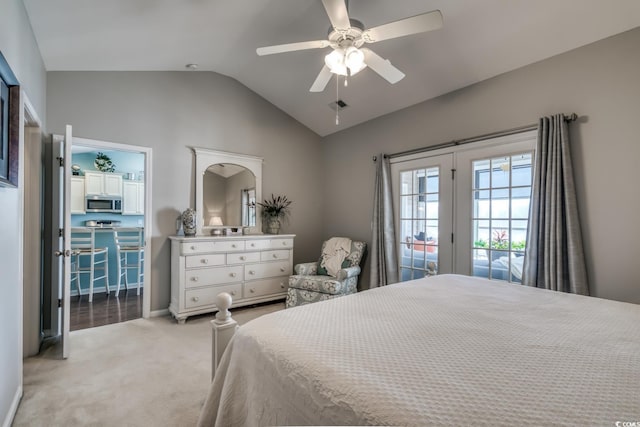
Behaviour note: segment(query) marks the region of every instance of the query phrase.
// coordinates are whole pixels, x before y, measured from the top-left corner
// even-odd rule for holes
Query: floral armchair
[[[335,277],[329,275],[320,265],[320,261],[297,264],[294,268],[295,274],[289,277],[289,286],[286,301],[286,308],[297,306],[330,299],[357,292],[357,281],[361,270],[359,265],[366,249],[366,242],[351,241],[351,251],[344,260]],[[322,254],[328,241],[324,241],[322,249]]]

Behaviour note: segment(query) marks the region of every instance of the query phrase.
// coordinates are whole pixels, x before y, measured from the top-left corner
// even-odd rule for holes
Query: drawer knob
[[[233,273],[230,273],[231,278],[232,277],[236,277],[236,273],[235,272],[231,272]]]
[[[191,277],[191,280],[195,282],[196,282],[200,279],[196,276],[192,276],[194,277]]]
[[[280,286],[283,290],[285,287],[284,283],[280,283]]]
[[[255,289],[254,288],[250,288],[250,293],[255,293]]]
[[[236,248],[238,246],[236,244],[232,244],[232,248]]]
[[[192,245],[190,248],[191,250],[195,250],[196,248],[196,247]]]
[[[192,300],[195,302],[199,301],[199,297],[194,296],[193,298],[192,296]]]
[[[240,256],[240,260],[244,261],[246,258],[245,256]]]
[[[280,270],[281,272],[285,272],[286,269],[283,267],[281,267]]]
[[[229,293],[233,296],[237,295],[236,294],[236,291],[232,291]]]
[[[251,270],[249,272],[250,275],[254,275],[255,273],[255,271]]]
[[[284,241],[281,243],[285,246],[288,244],[286,243],[288,242]]]
[[[273,258],[276,258],[277,260],[278,256],[277,254],[273,254],[273,256],[272,254]]]
[[[208,264],[209,260],[207,259],[201,259],[201,262],[204,264]]]
[[[255,243],[251,243],[250,245],[251,247],[255,247]]]

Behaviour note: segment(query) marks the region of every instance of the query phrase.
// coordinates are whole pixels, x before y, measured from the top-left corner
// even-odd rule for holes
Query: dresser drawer
[[[184,242],[180,244],[181,254],[185,255],[201,253],[208,252],[212,252],[214,247],[214,242]]]
[[[249,252],[247,253],[230,253],[226,255],[226,264],[241,264],[251,262],[260,262],[260,252]]]
[[[213,242],[215,251],[221,251],[225,252],[230,251],[241,251],[245,250],[245,240],[230,240],[228,241],[217,241]]]
[[[211,252],[221,252],[240,251],[245,250],[245,240],[236,240],[220,241],[193,242],[185,242],[181,243],[181,254],[186,255]]]
[[[242,284],[234,284],[232,285],[215,286],[195,289],[185,291],[185,308],[189,309],[208,305],[215,304],[215,299],[218,294],[222,292],[228,292],[234,299],[242,297]]]
[[[221,284],[227,283],[240,282],[243,280],[243,268],[242,264],[237,266],[214,267],[203,269],[196,269],[185,271],[185,288],[190,288]]]
[[[225,254],[207,254],[205,255],[193,255],[185,256],[185,266],[187,269],[194,268],[198,268],[225,264]]]
[[[246,241],[246,249],[249,250],[253,250],[268,249],[270,246],[270,240],[266,239],[262,239],[258,240],[250,240]]]
[[[280,261],[274,262],[259,264],[244,265],[245,274],[244,275],[245,280],[249,280],[280,276],[286,276],[291,275],[291,266],[289,261]]]
[[[284,238],[282,239],[271,239],[269,244],[269,248],[272,249],[293,248],[293,244],[294,242],[292,238]]]
[[[286,250],[273,250],[265,251],[261,252],[260,257],[260,261],[267,261],[284,260],[288,260],[290,256],[290,250],[284,249]]]
[[[287,291],[288,285],[288,277],[283,277],[279,278],[275,278],[263,280],[258,280],[245,283],[243,286],[244,297],[247,298],[256,297],[281,293],[283,294]]]

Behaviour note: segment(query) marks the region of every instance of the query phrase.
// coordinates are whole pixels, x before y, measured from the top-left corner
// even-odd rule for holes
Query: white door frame
[[[143,296],[143,318],[149,318],[151,313],[150,263],[152,219],[151,210],[152,202],[151,198],[152,190],[152,148],[148,147],[83,138],[77,137],[73,137],[72,145],[79,145],[107,151],[108,150],[136,153],[142,153],[145,157],[145,171],[144,192],[145,196],[144,205],[144,225],[145,261],[143,264],[144,275]],[[66,208],[70,209],[70,205]]]
[[[22,310],[21,319],[23,357],[37,354],[42,339],[41,322],[41,300],[43,269],[39,269],[39,273],[37,289],[34,288],[34,283],[25,281],[24,255],[25,248],[30,248],[35,244],[40,250],[37,263],[41,263],[42,253],[42,237],[39,229],[36,233],[30,233],[37,238],[39,243],[25,241],[25,224],[33,206],[26,206],[25,199],[25,192],[32,189],[27,189],[25,183],[25,153],[27,144],[35,143],[32,138],[27,136],[27,127],[40,136],[36,142],[42,144],[42,130],[41,121],[33,105],[30,101],[25,91],[21,90],[20,144],[21,150],[19,158],[19,185],[21,213],[20,234],[22,238],[18,250],[20,259],[19,264],[19,272],[22,282],[22,291],[23,299],[20,305]],[[40,218],[43,214],[43,206],[39,205],[37,208]]]

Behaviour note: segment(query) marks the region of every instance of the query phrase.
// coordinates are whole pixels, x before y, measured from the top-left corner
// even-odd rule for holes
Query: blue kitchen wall
[[[85,171],[97,171],[94,165],[94,161],[98,152],[102,152],[110,158],[115,168],[115,173],[120,173],[126,178],[126,173],[131,173],[135,174],[134,180],[145,180],[138,177],[144,174],[144,154],[140,153],[134,153],[119,151],[96,150],[95,152],[77,153],[72,153],[72,163],[80,166],[81,170],[80,174],[83,175]]]
[[[80,175],[84,175],[84,171],[97,171],[94,165],[94,161],[99,151],[107,155],[115,166],[115,173],[123,174],[123,179],[127,179],[129,173],[134,174],[134,180],[144,180],[144,154],[118,151],[98,150],[93,152],[79,153],[72,153],[72,163],[81,167]],[[71,227],[83,227],[86,220],[103,220],[120,221],[120,227],[142,227],[144,223],[144,215],[125,215],[110,213],[88,213],[84,214],[71,214]],[[115,291],[118,279],[117,272],[117,262],[115,242],[112,231],[103,230],[96,233],[96,247],[108,247],[109,257],[109,284],[110,290]],[[82,274],[80,282],[83,296],[89,293],[89,274]],[[135,288],[136,278],[135,271],[128,271],[130,288]],[[94,282],[94,294],[104,289],[104,280]],[[77,295],[76,283],[72,279],[71,288],[71,295]],[[129,263],[137,262],[134,255],[129,255]],[[88,257],[83,257],[82,267],[86,266],[88,262]],[[124,286],[124,277],[121,286],[121,291]]]

